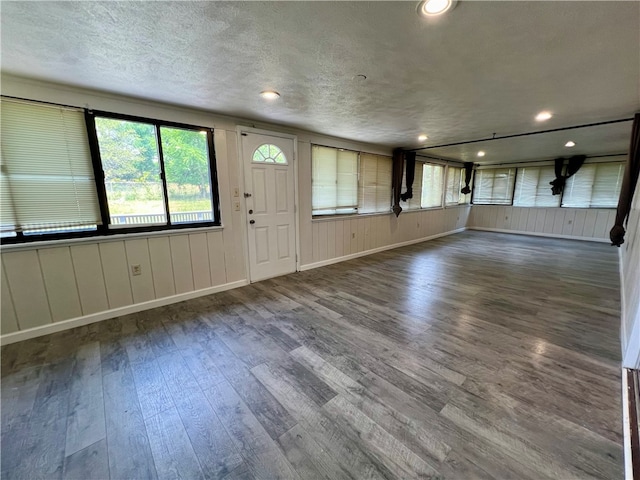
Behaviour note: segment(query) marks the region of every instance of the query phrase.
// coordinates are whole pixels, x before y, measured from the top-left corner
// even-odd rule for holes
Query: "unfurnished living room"
[[[443,480],[640,479],[640,187],[640,1],[236,1],[0,1],[0,36],[1,479],[422,479]]]

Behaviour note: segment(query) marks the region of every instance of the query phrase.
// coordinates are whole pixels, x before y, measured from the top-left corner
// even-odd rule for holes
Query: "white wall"
[[[621,340],[623,355],[623,366],[629,368],[640,368],[640,192],[637,186],[629,219],[626,229],[625,242],[620,249],[621,278],[622,288],[622,311]]]
[[[557,237],[607,242],[609,241],[609,231],[615,222],[615,209],[541,208],[519,207],[491,205],[474,205],[469,220],[468,227],[475,229]]]

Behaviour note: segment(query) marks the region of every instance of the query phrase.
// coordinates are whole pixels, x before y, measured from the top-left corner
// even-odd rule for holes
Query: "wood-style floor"
[[[2,478],[144,479],[149,478],[264,478],[337,479],[348,478],[521,479],[622,478],[619,342],[619,286],[616,248],[601,244],[478,232],[468,232],[253,285],[8,346],[2,350]]]

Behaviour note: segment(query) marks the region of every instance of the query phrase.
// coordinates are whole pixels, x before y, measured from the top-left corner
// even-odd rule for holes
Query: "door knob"
[[[252,221],[251,219],[249,223],[253,225],[254,223],[255,225],[255,220],[252,219]]]
[[[245,191],[244,196],[246,198],[252,197],[251,196],[251,194],[250,193],[246,193]]]

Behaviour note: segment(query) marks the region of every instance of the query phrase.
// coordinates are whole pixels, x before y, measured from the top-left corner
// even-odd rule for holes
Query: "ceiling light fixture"
[[[424,134],[422,134],[418,136],[418,140],[422,142],[427,140],[428,138],[428,136]]]
[[[483,151],[478,151],[477,156],[479,157],[483,157],[485,156],[485,152]]]
[[[268,100],[274,100],[280,97],[280,95],[277,91],[271,90],[265,90],[267,91],[262,91],[260,94],[261,97]]]
[[[575,142],[571,141],[569,141],[563,146],[570,148],[575,146],[576,145]]]
[[[422,0],[418,5],[418,15],[430,17],[440,15],[446,12],[452,10],[455,6],[458,0]]]
[[[551,112],[547,111],[542,111],[536,115],[535,119],[540,122],[543,121],[549,120],[553,115]]]

